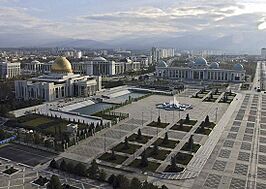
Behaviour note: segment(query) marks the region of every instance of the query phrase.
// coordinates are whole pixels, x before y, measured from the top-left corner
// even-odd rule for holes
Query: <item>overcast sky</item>
[[[171,36],[175,37],[185,35],[210,35],[219,37],[231,35],[236,35],[244,33],[249,33],[253,35],[265,33],[266,25],[266,0],[0,0],[0,28],[1,26],[0,34],[37,34],[45,36],[58,36],[70,38],[86,39],[105,40],[114,39],[129,36],[139,37],[144,36]]]

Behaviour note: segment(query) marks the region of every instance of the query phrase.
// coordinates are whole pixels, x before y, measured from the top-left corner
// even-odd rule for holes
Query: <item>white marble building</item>
[[[15,77],[19,75],[21,75],[21,63],[17,62],[10,62],[4,61],[6,62],[0,62],[0,78],[3,79],[7,79]]]
[[[54,62],[51,68],[51,73],[37,77],[26,80],[19,80],[15,81],[15,90],[16,98],[24,100],[35,99],[41,99],[45,101],[54,101],[52,100],[62,99],[66,97],[86,97],[92,95],[94,95],[97,91],[101,89],[101,77],[83,76],[79,74],[73,74],[72,67],[69,61],[64,57],[58,57]]]
[[[244,82],[245,80],[246,72],[244,69],[243,65],[239,64],[235,64],[232,69],[222,69],[219,67],[219,63],[215,62],[210,63],[208,64],[206,60],[204,58],[200,57],[193,61],[192,61],[186,64],[186,66],[178,67],[169,65],[165,62],[161,60],[159,62],[156,68],[156,76],[159,78],[173,79],[180,80],[185,81],[183,80],[197,81],[201,81],[222,82]]]
[[[44,68],[43,67],[44,63],[42,63],[36,60],[26,63],[23,63],[22,65],[22,69],[24,74],[31,74],[42,73],[44,72]]]

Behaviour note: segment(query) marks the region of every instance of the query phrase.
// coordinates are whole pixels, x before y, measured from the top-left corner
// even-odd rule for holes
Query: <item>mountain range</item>
[[[202,49],[217,50],[221,50],[225,52],[238,53],[258,53],[262,47],[266,47],[266,34],[262,33],[259,35],[253,36],[249,34],[234,35],[219,37],[203,35],[187,35],[176,37],[163,36],[141,37],[122,37],[117,39],[101,41],[94,40],[88,39],[72,39],[54,36],[50,36],[48,37],[36,34],[32,35],[18,34],[0,35],[0,48],[11,47],[62,47],[85,48],[99,49],[104,48],[106,49],[111,48],[138,49],[148,49],[154,46],[159,47],[169,47],[181,49],[201,50]]]

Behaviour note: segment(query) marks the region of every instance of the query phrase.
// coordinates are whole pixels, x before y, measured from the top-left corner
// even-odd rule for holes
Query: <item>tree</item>
[[[168,144],[169,140],[168,137],[168,133],[166,131],[165,136],[162,143],[164,144]]]
[[[131,180],[130,187],[128,188],[133,189],[141,189],[142,188],[142,184],[140,180],[137,178],[135,177]]]
[[[58,169],[58,165],[56,161],[55,160],[54,158],[53,161],[52,159],[49,165],[49,166],[54,169]]]
[[[106,180],[107,175],[103,169],[102,168],[99,172],[99,181],[105,182]]]
[[[99,169],[98,164],[97,164],[95,159],[94,159],[91,164],[90,168],[88,169],[89,177],[89,178],[96,179],[98,175],[99,171]]]
[[[140,129],[138,129],[137,140],[141,140],[142,138],[142,134]]]
[[[107,182],[111,185],[112,185],[114,181],[116,178],[117,177],[113,174],[108,178]]]
[[[193,135],[191,135],[188,142],[188,149],[192,152],[194,142],[193,137]]]
[[[213,93],[211,91],[209,98],[212,99],[213,99]]]
[[[60,170],[65,171],[67,171],[67,165],[64,159],[63,159],[60,164]]]
[[[61,183],[58,177],[59,176],[53,175],[50,180],[51,181],[47,184],[47,188],[50,189],[62,189]]]
[[[168,187],[164,185],[162,185],[161,189],[168,189]]]
[[[153,148],[153,152],[151,152],[155,155],[158,155],[159,151],[158,146],[157,144],[154,144]]]
[[[116,160],[116,156],[113,148],[112,150],[110,160]]]
[[[183,120],[181,119],[179,123],[181,128],[183,127]]]
[[[72,162],[68,162],[70,163],[67,163],[66,169],[67,167],[67,172],[72,173],[74,173],[74,170],[75,168]]]
[[[216,88],[215,93],[216,94],[220,93],[219,92],[218,88]]]
[[[140,164],[143,168],[144,167],[148,166],[148,161],[146,153],[146,150],[144,150],[141,156],[141,160]]]
[[[129,188],[130,183],[128,178],[127,178],[123,175],[120,174],[117,176],[118,186],[120,189],[124,189]]]
[[[185,121],[187,124],[190,120],[189,114],[186,114],[186,118]]]
[[[161,123],[161,119],[159,115],[158,117],[157,122],[159,125]]]
[[[39,144],[42,142],[40,135],[38,133],[34,133],[33,137],[34,135],[34,143],[38,145]]]
[[[206,126],[210,124],[209,118],[208,114],[205,118],[205,121],[204,122]]]
[[[84,164],[80,163],[78,163],[74,168],[74,172],[78,175],[83,176],[87,176],[86,166]],[[98,166],[97,163],[96,165]]]
[[[122,148],[126,149],[129,149],[128,139],[126,135],[124,142],[124,147]]]
[[[170,171],[176,171],[177,169],[176,161],[176,157],[174,156],[172,157],[171,158]]]

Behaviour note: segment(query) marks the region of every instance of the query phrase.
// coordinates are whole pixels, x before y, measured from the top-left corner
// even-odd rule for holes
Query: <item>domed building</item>
[[[212,62],[209,66],[209,68],[214,69],[219,69],[219,65],[220,67],[219,63],[215,62]]]
[[[51,68],[51,72],[56,73],[73,73],[72,67],[70,62],[68,61],[66,57],[57,57],[54,62]]]
[[[74,74],[73,72],[71,63],[64,57],[57,57],[51,64],[51,72],[48,74],[42,75],[38,77],[32,78],[28,80],[19,80],[15,81],[15,90],[16,98],[25,100],[36,99],[41,99],[44,101],[51,101],[61,99],[68,97],[86,97],[92,95],[94,95],[97,91],[101,90],[101,76],[93,77],[95,76],[83,76],[79,74]]]
[[[202,57],[200,57],[196,59],[195,59],[194,63],[195,62],[194,66],[201,67],[207,67],[208,65],[207,61],[205,61],[207,60]]]
[[[245,80],[246,72],[242,64],[235,64],[232,69],[221,69],[219,63],[216,62],[208,63],[207,60],[202,57],[199,57],[194,60],[187,63],[181,66],[180,65],[176,66],[171,65],[169,66],[168,67],[166,63],[159,62],[156,67],[156,76],[160,78],[170,79],[175,80],[180,80],[185,81],[183,80],[192,81],[199,81],[222,82],[244,82]]]

